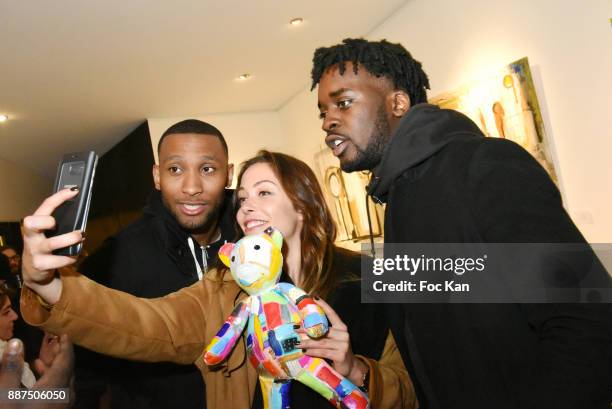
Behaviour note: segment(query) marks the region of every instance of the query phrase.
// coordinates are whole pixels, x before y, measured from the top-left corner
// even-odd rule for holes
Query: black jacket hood
[[[437,106],[429,104],[417,104],[411,108],[401,120],[390,142],[385,149],[381,161],[373,170],[372,180],[367,189],[369,195],[379,202],[386,202],[390,187],[404,172],[422,163],[452,141],[458,138],[465,138],[482,137],[482,133],[475,123],[463,114],[453,110],[441,109]]]

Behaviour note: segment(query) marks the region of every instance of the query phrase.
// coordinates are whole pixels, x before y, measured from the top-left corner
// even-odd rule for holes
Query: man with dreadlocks
[[[315,50],[311,87],[318,86],[318,103],[326,143],[338,158],[344,171],[372,170],[373,178],[367,192],[376,200],[387,204],[385,219],[385,243],[586,243],[563,208],[559,191],[541,166],[521,147],[507,140],[484,137],[476,125],[462,114],[425,103],[429,80],[421,66],[401,45],[384,41],[372,42],[361,39],[345,39],[342,44]],[[611,400],[612,336],[611,304],[448,304],[390,304],[389,321],[407,367],[413,378],[421,408],[467,409],[482,408],[605,408]]]

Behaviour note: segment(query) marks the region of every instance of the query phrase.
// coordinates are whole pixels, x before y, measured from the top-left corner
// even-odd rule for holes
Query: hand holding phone
[[[63,156],[59,164],[56,178],[54,186],[54,193],[66,188],[74,188],[79,190],[79,193],[74,197],[61,204],[53,213],[56,223],[55,228],[46,233],[47,237],[57,236],[66,233],[77,230],[85,231],[91,199],[91,195],[93,183],[98,157],[94,151],[67,154]],[[76,256],[82,251],[82,242],[71,246],[56,250],[53,253],[57,255]]]

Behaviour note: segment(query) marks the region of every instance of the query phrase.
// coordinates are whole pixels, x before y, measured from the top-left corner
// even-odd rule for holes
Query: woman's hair
[[[265,163],[269,165],[279,180],[283,189],[291,201],[295,210],[302,214],[304,222],[302,226],[301,237],[301,253],[302,263],[301,282],[296,284],[310,294],[324,298],[333,290],[337,283],[337,279],[332,270],[332,265],[334,250],[334,243],[337,233],[335,224],[324,198],[323,193],[314,173],[307,164],[296,158],[282,153],[261,150],[252,158],[243,163],[238,176],[237,183],[239,187],[246,170],[254,164]],[[238,212],[238,205],[236,200],[235,208]]]

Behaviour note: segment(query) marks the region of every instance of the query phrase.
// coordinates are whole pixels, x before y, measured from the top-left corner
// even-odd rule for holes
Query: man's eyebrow
[[[350,89],[346,88],[341,88],[337,90],[330,93],[329,92],[329,96],[333,98],[337,97],[345,92],[350,91]]]
[[[172,155],[165,158],[164,162],[165,161],[183,160],[183,156],[179,155]],[[212,155],[203,155],[199,158],[202,159],[212,161],[218,161],[218,159],[216,156]]]

